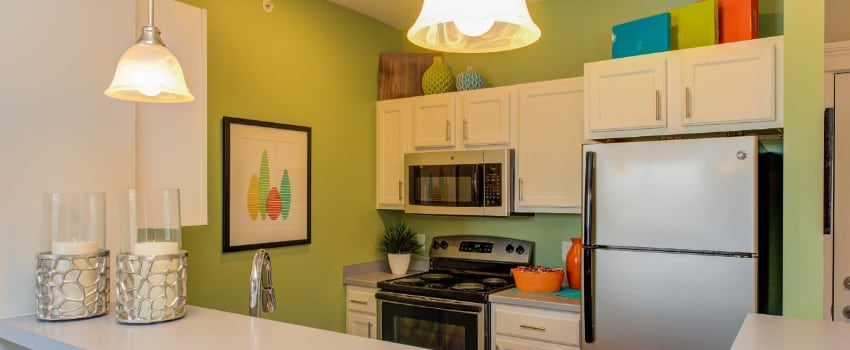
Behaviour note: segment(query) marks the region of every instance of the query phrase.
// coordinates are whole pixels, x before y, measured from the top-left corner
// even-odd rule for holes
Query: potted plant
[[[419,254],[423,246],[418,241],[415,232],[404,222],[399,222],[390,225],[385,228],[384,234],[379,246],[379,250],[387,254],[391,272],[395,275],[401,275],[406,273],[410,263],[411,254]]]

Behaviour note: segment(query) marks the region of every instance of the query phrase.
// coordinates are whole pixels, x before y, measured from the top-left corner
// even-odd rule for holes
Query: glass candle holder
[[[43,232],[45,247],[50,249],[37,254],[36,283],[37,317],[42,320],[66,320],[84,318],[102,315],[108,312],[109,278],[109,251],[105,249],[105,193],[47,193],[43,195]]]
[[[153,323],[182,318],[186,313],[186,283],[188,252],[182,250],[180,216],[179,189],[166,189],[164,190],[130,190],[122,194],[119,219],[121,228],[120,250],[117,267],[117,285],[116,320],[122,323]]]

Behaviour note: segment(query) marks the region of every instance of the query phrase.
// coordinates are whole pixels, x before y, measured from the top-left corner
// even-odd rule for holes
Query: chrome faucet
[[[249,316],[260,318],[262,312],[273,312],[276,308],[276,299],[272,282],[272,268],[269,255],[264,249],[259,249],[254,255],[251,271],[250,282]]]

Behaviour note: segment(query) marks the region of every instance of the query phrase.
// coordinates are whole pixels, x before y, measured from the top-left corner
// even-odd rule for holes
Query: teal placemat
[[[580,298],[580,291],[575,289],[566,288],[562,288],[559,292],[528,292],[531,293],[555,296],[561,297],[574,298]],[[511,289],[516,292],[520,291],[516,288]]]

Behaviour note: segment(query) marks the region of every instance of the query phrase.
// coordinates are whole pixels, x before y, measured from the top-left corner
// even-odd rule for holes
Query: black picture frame
[[[224,116],[222,120],[223,138],[223,252],[231,252],[311,243],[311,128],[309,127],[246,119]]]

